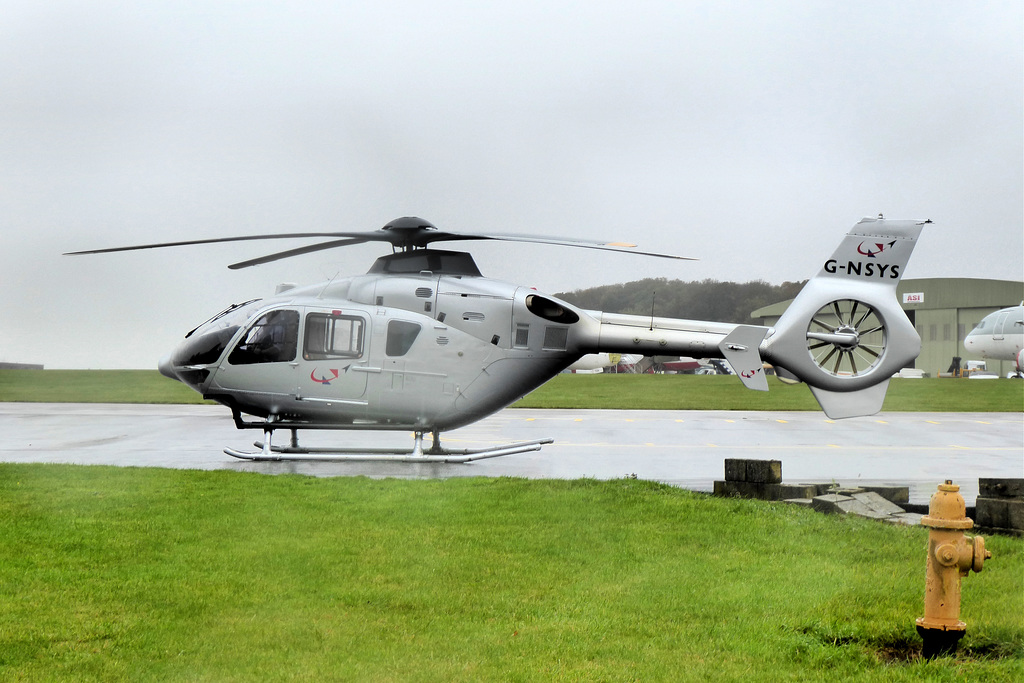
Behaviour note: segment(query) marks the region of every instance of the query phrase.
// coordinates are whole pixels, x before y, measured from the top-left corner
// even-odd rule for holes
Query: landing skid
[[[553,439],[549,438],[534,441],[520,442],[482,449],[445,449],[440,446],[437,432],[433,432],[433,444],[429,450],[423,450],[423,431],[415,431],[413,450],[377,448],[320,448],[299,446],[296,429],[292,429],[290,446],[272,446],[272,429],[264,431],[264,440],[253,444],[261,450],[254,452],[247,452],[228,447],[223,450],[229,456],[250,461],[325,461],[329,462],[370,461],[421,463],[467,463],[473,461],[539,450],[543,445],[553,443]]]

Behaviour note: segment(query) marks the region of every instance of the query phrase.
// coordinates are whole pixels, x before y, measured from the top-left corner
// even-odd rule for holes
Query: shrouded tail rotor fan
[[[812,317],[806,333],[808,351],[813,361],[820,369],[833,376],[842,377],[858,377],[869,373],[880,361],[885,351],[887,341],[886,326],[884,321],[873,307],[860,301],[849,299],[833,300],[822,307]]]

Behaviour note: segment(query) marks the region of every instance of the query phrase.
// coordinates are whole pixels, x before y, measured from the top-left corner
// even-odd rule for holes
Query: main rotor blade
[[[373,239],[374,232],[309,232],[305,233],[267,234],[192,240],[119,247],[68,252],[63,255],[86,255],[130,251],[194,245],[276,239],[317,238],[332,237],[336,238],[345,237],[360,238],[361,242]]]
[[[370,241],[366,238],[352,238],[348,239],[335,240],[293,249],[264,256],[232,264],[228,266],[229,269],[236,270],[272,262],[286,258],[333,248],[363,243]]]
[[[608,242],[596,240],[572,239],[559,238],[537,235],[527,235],[492,233],[466,233],[433,232],[425,234],[429,242],[440,241],[469,240],[488,240],[547,244],[580,248],[586,248],[670,259],[695,261],[700,259],[668,254],[635,250],[636,244],[620,242]]]
[[[347,232],[310,232],[252,235],[168,242],[68,252],[64,255],[89,255],[182,246],[279,239],[332,238],[330,241],[280,252],[233,264],[229,268],[238,269],[331,248],[373,241],[389,242],[395,249],[407,250],[426,247],[434,242],[484,240],[548,244],[626,253],[679,260],[698,260],[693,258],[653,252],[635,251],[635,244],[579,239],[569,239],[539,235],[488,233],[462,233],[442,231],[423,219],[412,217],[405,217],[393,221],[377,231]]]

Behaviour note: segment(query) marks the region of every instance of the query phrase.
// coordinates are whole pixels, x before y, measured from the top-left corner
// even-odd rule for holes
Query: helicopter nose
[[[174,370],[173,363],[169,354],[161,358],[158,364],[158,370],[165,377],[179,381],[180,379]]]

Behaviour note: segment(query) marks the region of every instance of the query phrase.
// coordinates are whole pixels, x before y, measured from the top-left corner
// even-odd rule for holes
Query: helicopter
[[[926,220],[890,220],[881,216],[858,221],[773,327],[588,311],[526,286],[484,277],[469,253],[437,248],[436,243],[469,240],[532,242],[687,260],[683,257],[634,250],[633,244],[528,235],[448,232],[419,217],[397,218],[376,231],[268,234],[183,241],[71,252],[76,255],[243,241],[315,238],[328,240],[232,264],[234,270],[322,250],[368,242],[389,242],[393,252],[377,259],[366,273],[305,286],[281,285],[272,297],[233,304],[187,333],[175,349],[159,361],[159,371],[230,409],[236,428],[262,430],[255,452],[226,447],[225,454],[247,460],[398,460],[416,462],[463,462],[538,450],[552,438],[478,449],[455,450],[442,447],[439,434],[473,423],[513,403],[587,354],[607,353],[724,358],[747,389],[767,392],[766,363],[786,382],[805,382],[830,419],[869,415],[880,411],[890,377],[918,357],[921,340],[896,299],[896,288]],[[401,430],[413,433],[412,450],[302,447],[298,441],[299,430]],[[290,430],[288,445],[273,445],[275,431]]]

